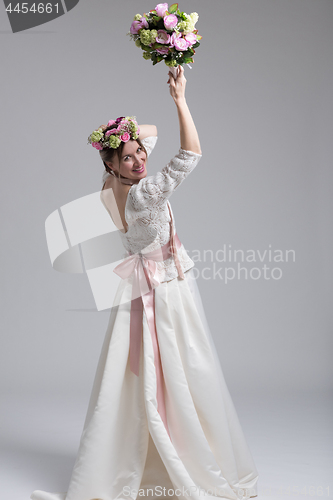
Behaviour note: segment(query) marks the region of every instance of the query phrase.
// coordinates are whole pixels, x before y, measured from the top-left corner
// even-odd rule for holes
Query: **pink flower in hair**
[[[105,134],[105,136],[109,136],[113,134],[117,134],[117,128],[112,128],[114,129],[108,130]]]
[[[127,132],[126,132],[121,136],[120,137],[121,141],[124,142],[128,142],[130,139],[130,134]]]
[[[98,142],[92,142],[92,146],[98,150],[102,150],[103,149],[102,145]]]
[[[106,125],[109,126],[114,125],[116,122],[113,120],[109,120],[108,124]]]
[[[125,117],[119,117],[115,120],[115,124],[116,122],[117,124],[121,122]]]

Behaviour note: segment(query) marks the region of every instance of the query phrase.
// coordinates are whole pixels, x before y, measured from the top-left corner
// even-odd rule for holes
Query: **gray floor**
[[[258,496],[263,500],[276,498],[287,499],[291,498],[318,497],[325,499],[333,494],[333,398],[331,393],[312,393],[272,394],[231,394],[259,472]],[[84,421],[87,404],[87,394],[70,397],[61,394],[53,395],[12,394],[2,397],[1,423],[1,488],[2,498],[8,500],[28,500],[31,492],[36,489],[54,492],[65,492],[67,488],[75,458]]]

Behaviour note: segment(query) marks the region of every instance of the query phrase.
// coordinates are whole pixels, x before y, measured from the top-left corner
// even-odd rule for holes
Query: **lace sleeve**
[[[145,148],[146,148],[147,154],[149,156],[154,148],[156,144],[158,136],[151,136],[145,138],[141,141]]]
[[[140,211],[144,209],[149,205],[160,205],[164,203],[195,167],[198,163],[202,156],[191,151],[184,150],[180,148],[179,153],[159,172],[152,176],[148,176],[140,180],[138,184],[132,186],[128,194],[129,200],[132,210],[136,211]]]

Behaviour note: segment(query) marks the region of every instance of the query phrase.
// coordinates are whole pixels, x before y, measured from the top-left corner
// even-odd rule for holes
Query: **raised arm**
[[[157,135],[157,127],[154,125],[139,125],[140,131],[139,135],[139,139],[142,140],[148,137],[158,136]]]
[[[170,93],[177,107],[180,130],[180,136],[181,148],[202,155],[198,134],[192,117],[185,98],[186,79],[184,75],[184,70],[182,66],[179,66],[178,75],[176,79],[173,76],[171,72],[169,72],[169,79],[167,83],[170,84]]]

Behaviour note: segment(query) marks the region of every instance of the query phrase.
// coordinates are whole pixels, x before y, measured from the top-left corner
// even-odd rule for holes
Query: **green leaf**
[[[178,9],[178,3],[176,3],[172,4],[169,8],[169,12],[170,14],[174,14]]]
[[[200,46],[200,44],[201,43],[197,42],[192,46],[192,48],[196,48]]]
[[[163,18],[159,17],[155,17],[157,18],[154,18],[155,29],[165,29]]]
[[[152,52],[154,49],[151,47],[141,44],[141,48],[145,51],[148,52]]]
[[[164,59],[162,55],[158,55],[157,58],[157,62],[159,62],[163,60]]]

